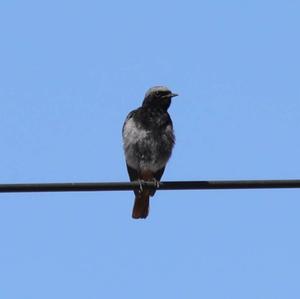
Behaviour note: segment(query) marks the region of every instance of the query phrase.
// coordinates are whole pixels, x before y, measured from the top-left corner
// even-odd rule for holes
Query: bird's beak
[[[172,98],[177,96],[179,95],[175,93],[172,93],[168,94],[162,97],[163,98]]]

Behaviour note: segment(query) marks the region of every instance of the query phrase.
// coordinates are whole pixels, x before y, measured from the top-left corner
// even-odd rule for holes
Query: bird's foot
[[[145,181],[140,179],[138,179],[139,187],[139,193],[142,193],[143,191],[143,185]]]
[[[139,187],[138,192],[141,193],[144,191],[144,187],[143,187],[146,182],[145,180],[139,179],[137,181],[139,185]],[[160,186],[160,182],[154,178],[151,180],[154,184],[154,185],[153,189],[155,190],[159,188]]]
[[[155,189],[158,189],[160,186],[160,182],[154,178],[152,180],[155,186]]]

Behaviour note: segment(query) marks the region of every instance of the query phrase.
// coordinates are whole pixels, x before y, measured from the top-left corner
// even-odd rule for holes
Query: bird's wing
[[[126,163],[127,167],[127,170],[129,175],[130,181],[135,181],[139,179],[137,170],[136,170],[131,167]]]
[[[127,116],[123,125],[122,129],[122,133],[124,133],[124,129],[127,122],[130,118],[132,118],[135,113],[136,110],[134,110],[130,112]]]
[[[127,167],[127,170],[131,181],[134,181],[138,179],[138,172],[134,169],[131,167],[126,163]],[[124,139],[124,132],[125,126],[129,119],[131,119],[135,113],[136,110],[134,110],[130,112],[127,116],[124,123],[122,130],[123,137]]]
[[[155,179],[158,181],[160,181],[161,178],[164,172],[165,168],[164,166],[163,168],[162,168],[155,173],[154,174]]]
[[[126,163],[127,167],[128,174],[130,179],[130,181],[135,181],[139,179],[137,170],[136,170],[131,167]],[[134,190],[135,195],[137,196],[139,194],[139,190]]]

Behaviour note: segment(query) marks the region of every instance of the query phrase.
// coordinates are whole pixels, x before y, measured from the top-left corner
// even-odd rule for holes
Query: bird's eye
[[[160,96],[160,92],[158,91],[156,91],[155,94],[158,98]]]

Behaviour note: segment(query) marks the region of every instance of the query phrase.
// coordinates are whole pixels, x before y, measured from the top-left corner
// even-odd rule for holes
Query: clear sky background
[[[0,137],[0,183],[119,181],[128,181],[122,148],[121,129],[127,113],[139,106],[147,89],[154,85],[165,85],[181,95],[174,99],[170,111],[176,131],[177,143],[164,175],[163,180],[253,179],[300,179],[299,138],[300,106],[299,17],[300,1],[48,1],[3,1],[0,5]],[[209,299],[300,298],[300,249],[299,230],[300,190],[158,191],[151,203],[150,217],[144,221],[131,220],[133,194],[129,192],[0,194],[0,299],[103,298],[204,298]]]

